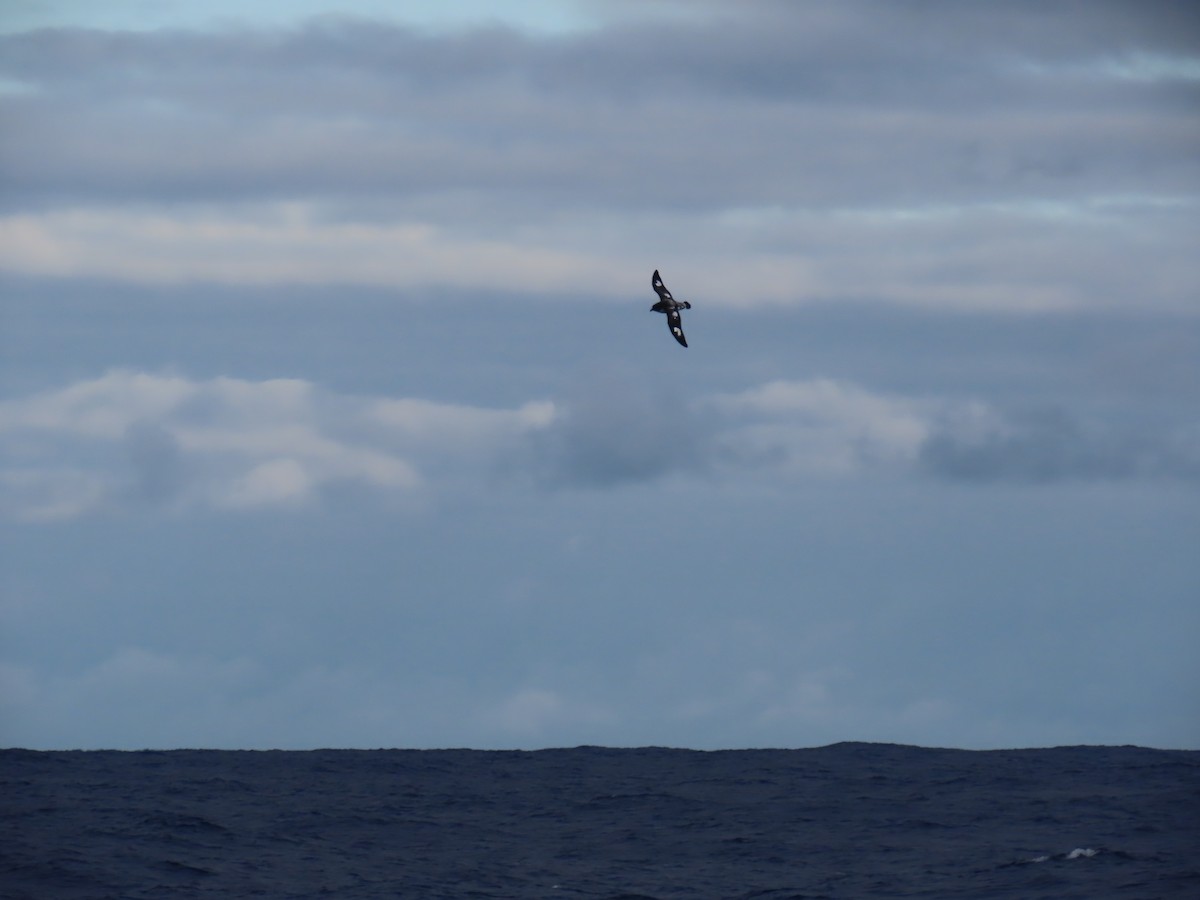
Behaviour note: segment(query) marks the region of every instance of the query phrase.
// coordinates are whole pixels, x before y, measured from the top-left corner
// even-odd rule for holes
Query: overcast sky
[[[854,739],[975,748],[1094,743],[1200,748],[1200,15],[1191,2],[759,2],[265,3],[15,2],[0,15],[0,745],[45,748],[539,747],[572,745],[807,746]],[[690,348],[680,348],[651,306],[654,269],[681,300]]]

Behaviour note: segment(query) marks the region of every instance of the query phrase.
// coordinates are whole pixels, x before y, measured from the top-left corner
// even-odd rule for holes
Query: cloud
[[[873,391],[851,382],[823,378],[771,381],[742,391],[685,397],[679,390],[631,372],[609,372],[584,380],[554,404],[554,413],[531,432],[535,473],[547,485],[603,488],[675,477],[737,484],[762,479],[800,481],[884,476],[903,479],[920,471],[953,480],[1053,482],[1065,478],[1100,481],[1151,478],[1194,480],[1200,472],[1200,441],[1194,428],[1146,421],[1138,433],[1106,421],[1081,418],[1061,408],[1014,414],[978,400],[931,396],[913,397]]]
[[[707,216],[650,213],[625,226],[618,215],[571,215],[494,234],[472,234],[472,228],[428,222],[359,222],[331,219],[314,203],[258,204],[163,213],[143,210],[55,210],[0,217],[0,269],[35,277],[91,277],[153,285],[202,284],[239,285],[358,285],[422,291],[432,287],[551,295],[602,296],[626,301],[639,286],[647,241],[659,246],[677,271],[688,272],[688,297],[705,305],[744,307],[867,298],[911,306],[962,311],[1039,312],[1127,306],[1135,296],[1143,309],[1186,310],[1191,308],[1198,276],[1188,251],[1197,205],[1185,198],[1168,201],[1136,197],[1096,197],[1085,201],[826,210],[734,210]]]
[[[1188,307],[1198,281],[1191,248],[1200,173],[1193,150],[1200,133],[1189,110],[1198,51],[1178,7],[1123,9],[1119,4],[1032,11],[1024,6],[977,10],[938,4],[936,15],[864,0],[834,9],[758,3],[752,13],[655,5],[653,28],[630,6],[590,31],[533,36],[498,27],[428,34],[388,23],[331,18],[273,30],[107,32],[66,28],[0,36],[0,76],[17,87],[0,94],[6,121],[0,152],[8,183],[0,225],[0,267],[47,277],[91,275],[147,283],[440,285],[627,297],[630,271],[644,268],[646,247],[695,273],[704,302],[748,305],[852,298],[970,310],[1034,311],[1099,306]]]
[[[426,223],[360,223],[326,220],[311,205],[291,203],[167,214],[159,212],[104,210],[55,211],[0,218],[0,268],[27,275],[62,277],[90,276],[149,284],[345,284],[420,287],[445,284],[460,288],[518,289],[548,291],[583,282],[613,289],[613,260],[535,239],[474,238]]]
[[[0,474],[0,512],[30,522],[51,522],[75,519],[102,506],[109,496],[111,485],[103,475],[65,465],[18,465],[10,467]]]
[[[7,731],[38,735],[32,744],[41,747],[79,746],[73,724],[87,720],[91,727],[85,748],[137,749],[170,747],[307,748],[326,746],[544,746],[616,725],[619,717],[602,703],[575,699],[558,690],[502,684],[494,697],[482,698],[466,691],[458,679],[394,671],[394,663],[360,659],[296,666],[269,656],[215,654],[128,644],[117,646],[76,671],[49,671],[37,666],[0,663],[0,707]]]
[[[160,502],[178,494],[185,484],[186,470],[179,441],[173,433],[160,424],[143,420],[132,423],[126,430],[124,438],[125,450],[133,472],[132,490],[135,496],[150,502]]]
[[[881,393],[839,379],[775,380],[745,390],[689,396],[669,381],[617,366],[583,376],[557,399],[528,401],[513,408],[486,408],[414,398],[336,394],[299,379],[242,380],[224,377],[205,380],[118,370],[55,390],[0,402],[0,484],[7,516],[32,521],[66,520],[97,512],[142,508],[251,510],[301,508],[346,485],[382,496],[423,497],[503,481],[527,487],[607,489],[668,479],[731,484],[875,477],[906,478],[919,471],[949,480],[1051,482],[1065,479],[1106,480],[1145,478],[1195,480],[1200,474],[1200,438],[1193,427],[1149,422],[1136,431],[1055,408],[1011,413],[978,401]]]
[[[219,502],[235,508],[250,508],[283,504],[305,499],[312,492],[313,480],[302,464],[295,459],[281,458],[258,464],[244,475],[234,481]]]
[[[679,391],[668,384],[655,381],[648,373],[608,370],[580,379],[560,402],[553,422],[538,437],[538,448],[546,466],[545,479],[550,483],[601,487],[651,480],[674,473],[696,470],[703,457],[704,428]]]
[[[0,665],[0,701],[5,708],[5,719],[39,734],[38,746],[80,746],[67,723],[94,719],[85,748],[137,749],[171,747],[283,748],[325,746],[331,733],[345,741],[364,743],[388,734],[396,745],[403,745],[403,726],[395,724],[399,692],[375,673],[366,673],[352,665],[332,667],[319,665],[293,671],[258,657],[213,655],[179,650],[172,652],[139,645],[122,645],[77,671],[47,672],[31,666]],[[393,689],[387,714],[381,714],[381,694]]]
[[[766,13],[610,27],[582,35],[533,38],[501,27],[431,35],[380,22],[322,19],[299,28],[264,31],[122,33],[64,29],[0,37],[4,76],[30,89],[9,98],[4,158],[21,195],[44,202],[75,198],[202,202],[387,196],[402,209],[429,197],[488,195],[525,208],[720,209],[738,206],[906,205],[917,197],[964,203],[1016,192],[1070,197],[1099,189],[1119,193],[1157,183],[1159,193],[1174,193],[1196,170],[1187,151],[1196,129],[1173,115],[1173,93],[1188,79],[1117,80],[1101,63],[1195,53],[1195,44],[1144,15],[1045,13],[1031,30],[1026,9],[975,15],[943,7],[935,17],[862,2],[836,13],[778,6]]]
[[[482,711],[478,718],[478,725],[488,731],[504,736],[504,740],[518,742],[523,746],[540,745],[548,738],[561,743],[560,735],[575,734],[610,727],[618,722],[616,714],[606,707],[564,695],[559,691],[538,687],[519,687]]]
[[[946,479],[963,481],[1047,483],[1068,480],[1121,480],[1137,478],[1163,478],[1193,481],[1200,478],[1200,431],[1195,426],[1168,428],[1158,427],[1135,430],[1101,422],[1088,422],[1058,406],[1005,413],[976,403],[937,423],[919,448],[919,465],[927,472]]]
[[[135,501],[173,505],[250,509],[292,504],[306,499],[319,489],[343,482],[358,483],[383,491],[411,491],[421,484],[415,467],[392,447],[370,447],[328,413],[325,399],[305,381],[279,379],[255,382],[229,378],[195,381],[181,377],[118,370],[56,390],[0,402],[0,439],[8,461],[3,474],[10,516],[41,520],[70,518]]]
[[[821,378],[805,382],[774,381],[740,393],[716,395],[707,403],[713,410],[729,418],[729,424],[718,443],[717,454],[723,463],[737,467],[763,467],[773,472],[851,474],[867,468],[911,461],[926,435],[929,412],[938,405],[931,402],[875,394],[855,385]]]

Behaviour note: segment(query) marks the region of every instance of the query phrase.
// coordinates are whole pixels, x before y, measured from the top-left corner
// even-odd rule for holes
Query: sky
[[[45,749],[604,746],[805,747],[852,739],[977,749],[1107,743],[1200,749],[1200,45],[1200,14],[1190,2],[668,2],[32,2],[13,0],[0,16],[0,745]],[[684,349],[650,310],[655,269],[686,309]]]

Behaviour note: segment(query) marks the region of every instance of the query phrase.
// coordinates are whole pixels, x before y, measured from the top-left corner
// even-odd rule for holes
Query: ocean
[[[854,742],[809,749],[704,751],[586,747],[532,751],[418,750],[220,751],[0,751],[0,895],[11,900],[128,900],[135,898],[735,898],[761,900],[792,898],[1139,898],[1200,898],[1200,752],[1095,746],[977,752]]]

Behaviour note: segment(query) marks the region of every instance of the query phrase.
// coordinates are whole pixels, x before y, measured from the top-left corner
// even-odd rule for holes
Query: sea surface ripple
[[[0,895],[11,900],[127,900],[164,897],[411,898],[734,898],[761,900],[792,898],[1200,898],[1200,752],[1095,746],[993,751],[942,750],[883,744],[844,743],[814,749],[705,751],[586,747],[532,751],[422,750],[213,751],[0,751]]]

